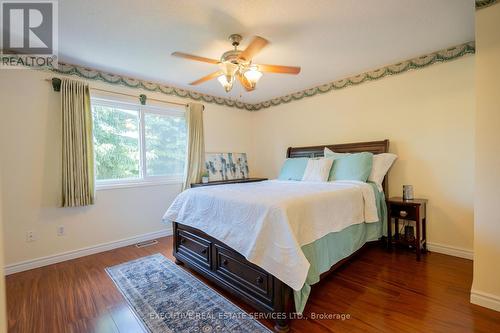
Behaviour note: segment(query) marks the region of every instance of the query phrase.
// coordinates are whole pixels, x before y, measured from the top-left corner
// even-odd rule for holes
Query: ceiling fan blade
[[[237,77],[242,86],[244,87],[246,91],[251,91],[255,89],[248,80],[245,76],[240,73],[238,73]]]
[[[264,65],[258,64],[260,65],[257,65],[260,71],[265,72],[273,73],[288,74],[293,74],[295,75],[300,73],[301,69],[300,67],[289,66],[271,65]]]
[[[181,52],[173,52],[172,55],[173,56],[179,57],[191,60],[209,63],[214,64],[218,64],[219,62],[218,60],[202,57],[185,53]]]
[[[205,82],[213,79],[218,77],[219,76],[223,74],[221,71],[217,71],[213,73],[212,73],[201,78],[197,80],[190,83],[190,85],[198,85]]]
[[[251,61],[255,55],[263,49],[269,42],[265,39],[261,37],[257,36],[254,37],[254,38],[244,51],[239,55],[239,58],[241,58],[247,61]]]

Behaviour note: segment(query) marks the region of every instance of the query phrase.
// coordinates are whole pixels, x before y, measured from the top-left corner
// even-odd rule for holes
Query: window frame
[[[127,188],[147,186],[153,186],[169,184],[182,184],[184,179],[184,173],[182,174],[164,176],[158,175],[147,175],[146,147],[146,142],[145,119],[146,114],[154,114],[162,116],[182,117],[185,121],[185,110],[180,107],[167,107],[155,105],[144,105],[125,100],[117,99],[109,97],[91,96],[91,108],[96,104],[109,107],[126,109],[138,112],[138,137],[139,159],[139,177],[135,178],[110,179],[106,180],[98,180],[95,173],[95,184],[96,190],[104,190],[120,188]],[[186,152],[187,150],[187,141],[186,143]],[[93,170],[97,170],[95,166]]]

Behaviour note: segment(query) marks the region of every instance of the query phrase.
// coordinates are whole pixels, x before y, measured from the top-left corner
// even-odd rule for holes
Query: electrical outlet
[[[64,236],[65,234],[65,229],[64,225],[61,225],[57,227],[57,235],[60,236]]]
[[[37,240],[37,236],[35,231],[28,231],[26,234],[26,242],[32,242]]]

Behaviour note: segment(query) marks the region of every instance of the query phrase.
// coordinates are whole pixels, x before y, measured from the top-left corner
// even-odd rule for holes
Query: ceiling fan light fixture
[[[217,79],[224,88],[225,91],[228,92],[232,89],[234,81],[234,76],[228,78],[228,76],[224,75],[220,75]]]
[[[223,53],[219,60],[194,55],[182,52],[173,52],[171,56],[212,64],[216,64],[220,69],[190,83],[190,85],[196,86],[216,78],[224,88],[226,92],[230,92],[236,79],[237,79],[245,90],[249,92],[253,91],[264,72],[266,73],[289,74],[296,75],[300,73],[300,67],[275,65],[258,65],[253,63],[253,58],[264,48],[269,44],[269,41],[259,36],[254,36],[253,38],[244,50],[239,50],[238,47],[242,39],[242,35],[234,34],[229,37],[233,47],[234,48]]]
[[[220,70],[224,73],[224,75],[231,77],[234,77],[235,73],[238,71],[239,67],[238,65],[228,61],[226,61],[219,63],[219,65]]]
[[[257,66],[250,66],[250,68],[244,72],[244,74],[245,78],[249,81],[253,88],[254,87],[255,87],[257,83],[262,76],[263,75],[262,72],[259,71]]]

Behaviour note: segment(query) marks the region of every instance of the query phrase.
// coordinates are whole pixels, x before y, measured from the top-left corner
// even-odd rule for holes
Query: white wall
[[[288,147],[390,139],[390,151],[400,155],[390,173],[390,196],[402,195],[402,184],[413,184],[416,197],[429,198],[428,221],[428,237],[433,249],[471,258],[473,243],[474,111],[474,56],[468,56],[457,60],[383,79],[270,108],[256,113],[255,119],[256,129],[255,144],[256,174],[260,176],[277,177]]]
[[[60,94],[53,91],[51,85],[43,79],[51,77],[51,73],[27,70],[3,70],[0,76],[1,105],[0,146],[2,170],[1,174],[4,212],[5,262],[7,266],[21,262],[164,230],[166,226],[160,222],[162,215],[181,188],[180,184],[97,191],[96,205],[82,208],[59,208],[61,180],[61,141]],[[207,151],[226,151],[247,152],[252,162],[251,131],[251,113],[207,103],[204,115]],[[34,242],[26,242],[26,231],[35,230],[39,239]],[[182,101],[178,98],[146,92],[149,97]],[[58,237],[56,231],[58,225],[65,225],[66,236]],[[116,90],[138,94],[138,90],[112,87]],[[109,86],[92,82],[92,86],[110,89]]]
[[[475,142],[476,150],[475,194],[474,265],[474,279],[471,294],[471,302],[489,307],[500,311],[500,216],[497,211],[500,201],[500,64],[500,3],[476,12],[476,43],[477,47],[476,68],[476,92],[477,100],[476,123],[476,138]]]

